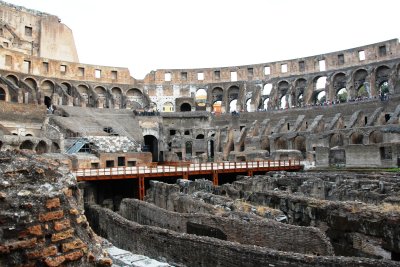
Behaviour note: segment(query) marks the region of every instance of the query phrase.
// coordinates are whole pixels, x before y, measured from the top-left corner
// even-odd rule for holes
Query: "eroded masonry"
[[[251,65],[196,69],[165,69],[149,72],[143,80],[132,78],[127,68],[99,66],[79,62],[72,31],[54,15],[15,6],[0,1],[0,230],[0,264],[14,266],[111,265],[111,261],[102,251],[100,238],[92,230],[124,249],[158,259],[179,266],[399,266],[400,254],[399,173],[385,172],[400,167],[400,45],[397,39],[315,56]]]

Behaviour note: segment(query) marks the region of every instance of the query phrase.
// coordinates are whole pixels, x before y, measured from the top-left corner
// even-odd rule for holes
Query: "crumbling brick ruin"
[[[0,2],[0,223],[0,266],[81,266],[110,265],[111,261],[102,250],[100,239],[92,230],[121,248],[179,266],[400,266],[399,206],[400,128],[400,45],[396,39],[314,56],[253,65],[192,69],[163,69],[149,72],[144,79],[134,79],[127,68],[92,65],[79,62],[72,31],[57,16]],[[212,169],[211,175],[189,170],[189,166],[217,166],[233,163],[248,166],[249,162],[305,167],[305,172],[261,172],[250,168],[235,174]],[[146,175],[157,171],[175,167],[176,176],[160,173],[151,177]],[[131,176],[135,170],[139,177]]]

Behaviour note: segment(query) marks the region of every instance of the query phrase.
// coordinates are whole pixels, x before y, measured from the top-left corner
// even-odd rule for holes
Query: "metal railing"
[[[94,169],[81,169],[72,172],[78,177],[101,176],[135,175],[166,174],[178,174],[196,172],[207,171],[211,172],[216,171],[243,171],[255,169],[287,169],[287,167],[301,167],[300,160],[280,160],[276,161],[262,161],[240,162],[225,162],[192,164],[185,166],[170,166],[166,165],[146,166],[118,167]]]

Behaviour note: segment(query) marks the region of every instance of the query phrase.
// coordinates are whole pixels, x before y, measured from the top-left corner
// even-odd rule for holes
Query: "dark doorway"
[[[44,104],[48,107],[46,108],[50,108],[51,104],[51,98],[47,96],[45,96],[44,99]]]
[[[4,90],[5,89],[0,88],[0,101],[5,101],[6,99],[6,94]]]
[[[144,151],[151,152],[152,154],[152,158],[153,162],[158,162],[158,141],[156,137],[152,135],[147,135],[145,136],[144,137],[145,146],[143,150]]]
[[[208,152],[209,158],[211,158],[211,160],[214,156],[214,140],[209,140],[208,145],[208,150],[209,154]]]
[[[125,166],[125,157],[118,157],[118,166]]]
[[[187,103],[183,103],[180,108],[180,111],[183,112],[187,112],[191,111],[191,105]]]
[[[106,160],[106,168],[110,168],[114,167],[114,160]]]

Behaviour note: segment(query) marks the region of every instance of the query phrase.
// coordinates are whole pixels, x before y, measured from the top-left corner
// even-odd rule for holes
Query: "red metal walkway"
[[[218,185],[218,173],[245,173],[250,176],[255,172],[282,171],[280,170],[291,171],[297,171],[303,168],[299,160],[289,160],[287,161],[264,161],[242,162],[230,162],[210,163],[192,164],[185,166],[163,166],[165,165],[151,167],[150,166],[121,167],[98,169],[80,169],[73,172],[79,181],[94,181],[105,180],[128,179],[139,179],[139,198],[144,199],[145,189],[144,180],[148,179],[164,177],[181,177],[188,180],[191,175],[212,175],[214,185]]]

